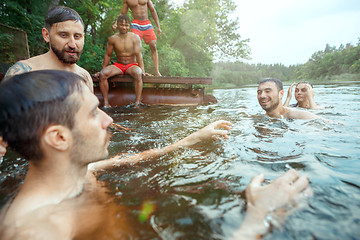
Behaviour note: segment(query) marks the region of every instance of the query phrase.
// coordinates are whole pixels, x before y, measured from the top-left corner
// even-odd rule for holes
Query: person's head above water
[[[283,90],[283,86],[282,82],[278,79],[272,78],[267,78],[260,81],[257,91],[257,95],[258,101],[261,106],[266,112],[270,112],[274,110],[279,107],[280,104],[281,106],[281,100],[284,92]]]
[[[312,84],[306,81],[302,81],[302,82],[297,83],[294,95],[297,102],[300,103],[301,107],[304,104],[308,105],[309,97],[314,97],[314,93]]]
[[[0,84],[0,134],[9,145],[13,149],[25,158],[29,160],[37,160],[42,158],[42,151],[40,145],[40,139],[45,129],[52,125],[57,124],[65,126],[70,129],[74,128],[75,114],[80,109],[80,103],[76,98],[70,97],[76,92],[82,93],[85,80],[78,75],[70,72],[54,70],[43,70],[29,72],[11,77],[8,81]]]
[[[49,10],[46,16],[45,21],[45,27],[42,31],[43,37],[46,42],[48,42],[51,50],[62,63],[70,65],[74,64],[78,62],[83,51],[84,45],[85,34],[84,33],[84,24],[82,19],[78,13],[73,9],[61,6],[57,6]]]
[[[45,28],[49,30],[49,32],[51,28],[54,24],[71,20],[75,22],[80,22],[84,28],[84,23],[80,15],[74,10],[70,8],[62,6],[57,6],[49,10],[45,18]]]
[[[259,85],[264,84],[262,83],[273,82],[275,84],[278,90],[279,91],[283,90],[283,82],[282,84],[281,80],[274,78],[266,78],[262,80],[259,83]]]

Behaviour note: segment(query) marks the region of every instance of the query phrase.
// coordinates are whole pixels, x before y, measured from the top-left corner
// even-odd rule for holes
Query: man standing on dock
[[[258,101],[261,106],[266,112],[269,117],[278,118],[304,119],[315,119],[320,117],[310,112],[302,110],[291,108],[284,107],[281,102],[282,98],[284,94],[283,85],[281,81],[277,79],[273,78],[266,78],[260,82],[257,91],[257,95]]]
[[[127,15],[128,11],[128,8],[130,8],[132,12],[134,19],[131,25],[131,32],[137,34],[142,40],[144,37],[144,41],[150,48],[155,69],[155,76],[161,76],[159,69],[158,55],[156,46],[156,42],[157,38],[155,34],[153,26],[152,26],[148,16],[148,10],[149,10],[156,24],[157,28],[157,33],[159,37],[162,32],[160,26],[158,16],[156,11],[151,0],[124,0],[122,9],[120,14]],[[115,22],[112,28],[114,31],[117,27],[117,23]]]
[[[100,89],[103,96],[105,107],[112,107],[109,103],[108,96],[109,89],[108,78],[119,74],[123,75],[128,74],[134,78],[135,92],[135,102],[134,104],[136,108],[140,106],[140,103],[143,86],[142,78],[145,73],[143,59],[141,51],[141,43],[140,39],[136,34],[129,32],[130,26],[130,18],[126,15],[119,15],[116,22],[119,32],[113,35],[109,38],[103,62],[103,66],[99,75],[100,79]],[[115,51],[117,62],[108,66],[113,51]]]

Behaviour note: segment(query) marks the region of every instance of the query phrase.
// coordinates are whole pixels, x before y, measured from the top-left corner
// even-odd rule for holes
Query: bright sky
[[[250,63],[259,63],[268,64],[281,63],[285,65],[301,64],[307,62],[313,53],[320,50],[324,50],[327,43],[338,48],[340,44],[350,43],[354,45],[358,43],[358,38],[360,38],[360,0],[235,0],[238,6],[235,15],[239,18],[240,34],[243,39],[250,38],[249,45],[252,51]],[[185,0],[168,0],[172,2],[180,4]]]

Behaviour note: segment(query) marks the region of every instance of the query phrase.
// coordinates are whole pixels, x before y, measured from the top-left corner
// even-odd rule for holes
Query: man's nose
[[[110,126],[113,122],[113,119],[107,114],[101,110],[103,114],[104,120],[103,118],[102,124],[102,128],[105,129]]]
[[[76,48],[76,46],[75,39],[72,37],[71,37],[68,43],[68,46],[71,48]]]

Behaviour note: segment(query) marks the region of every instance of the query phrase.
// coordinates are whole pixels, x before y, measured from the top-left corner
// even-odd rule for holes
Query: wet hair
[[[311,86],[312,89],[313,87],[313,86],[310,82],[306,81],[302,81],[302,82],[297,83],[296,87],[297,86],[300,84],[307,84]]]
[[[75,115],[80,107],[80,101],[76,101],[74,97],[69,97],[76,92],[82,93],[84,86],[85,80],[77,74],[65,71],[53,70],[39,70],[25,73],[13,76],[0,85],[0,134],[10,147],[27,160],[39,160],[44,156],[40,147],[40,139],[44,131],[51,125],[58,124],[73,129],[75,122]]]
[[[125,22],[130,24],[131,22],[129,17],[127,16],[129,15],[125,15],[121,14],[117,17],[117,22],[118,24],[123,22],[124,20]]]
[[[74,10],[70,8],[62,6],[56,6],[48,11],[45,18],[45,29],[50,30],[53,24],[70,20],[77,22],[79,21],[84,27],[84,23],[82,19],[78,13]]]
[[[264,83],[267,82],[274,82],[278,90],[278,91],[283,90],[283,85],[281,81],[281,80],[274,78],[266,78],[262,80],[259,83],[259,85]]]

